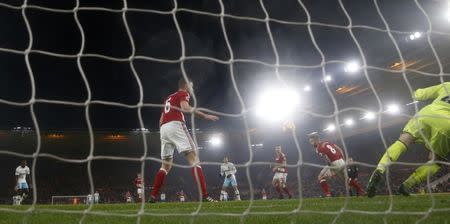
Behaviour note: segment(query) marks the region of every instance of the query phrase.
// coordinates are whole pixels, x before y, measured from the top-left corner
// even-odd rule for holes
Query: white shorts
[[[287,173],[284,173],[276,172],[273,177],[273,180],[277,180],[281,182],[286,183],[287,177]]]
[[[137,188],[137,194],[139,195],[143,193],[143,189],[141,188]]]
[[[339,159],[330,163],[330,165],[323,168],[319,174],[319,178],[320,180],[330,178],[336,175],[337,174],[342,177],[344,177],[345,166],[345,162],[343,159]]]
[[[187,152],[191,151],[196,149],[194,142],[191,137],[184,123],[180,121],[172,121],[164,124],[160,127],[161,149],[161,159],[168,159],[173,158],[173,154],[175,149],[177,149],[178,153]]]

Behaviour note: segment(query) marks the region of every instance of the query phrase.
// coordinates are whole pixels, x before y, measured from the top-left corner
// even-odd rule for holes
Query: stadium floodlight
[[[310,92],[311,90],[311,86],[307,85],[302,89],[306,92]]]
[[[208,141],[213,147],[220,147],[223,143],[223,141],[221,137],[217,135],[214,135],[213,137],[212,135]]]
[[[360,66],[358,62],[356,61],[350,61],[352,62],[348,62],[345,66],[344,71],[345,69],[345,72],[349,73],[353,73],[357,72],[360,68]]]
[[[387,106],[387,108],[386,112],[390,113],[391,114],[398,114],[400,112],[400,108],[398,104],[391,104]]]
[[[325,82],[329,82],[332,81],[332,76],[330,75],[326,75],[324,80]]]
[[[327,125],[327,126],[325,130],[331,132],[335,131],[336,127],[334,124],[331,124]]]
[[[422,33],[420,32],[414,32],[414,33],[409,35],[409,39],[412,40],[418,39],[422,37]]]
[[[350,127],[354,125],[355,123],[353,119],[349,118],[344,121],[344,122],[346,126]]]
[[[368,111],[370,112],[366,112],[363,118],[364,119],[371,120],[375,119],[376,116],[374,112]]]
[[[414,35],[415,38],[420,38],[422,35],[422,33],[420,32],[415,32]]]
[[[447,10],[444,14],[445,18],[447,21],[448,22],[450,22],[450,0],[448,4],[448,9]]]
[[[300,98],[298,93],[294,90],[290,88],[285,88],[278,87],[276,88],[270,88],[262,92],[257,100],[257,104],[255,108],[256,115],[261,118],[267,121],[273,122],[286,120],[289,116],[293,113],[300,102]]]
[[[136,128],[131,130],[133,131],[131,132],[136,133],[149,133],[149,132],[148,128]]]

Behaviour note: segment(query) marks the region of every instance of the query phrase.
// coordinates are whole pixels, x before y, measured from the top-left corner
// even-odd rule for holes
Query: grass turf
[[[331,223],[335,218],[338,223],[350,224],[355,223],[383,223],[385,218],[388,223],[413,223],[423,218],[422,223],[450,223],[450,194],[434,195],[435,207],[430,213],[432,202],[430,195],[405,197],[393,196],[391,212],[386,214],[384,212],[390,209],[390,198],[386,196],[378,196],[372,199],[364,197],[357,197],[348,198],[345,209],[343,209],[345,198],[318,198],[304,199],[299,210],[299,200],[280,200],[254,201],[249,210],[250,201],[239,201],[212,203],[203,203],[197,214],[199,203],[168,203],[146,204],[145,211],[140,218],[140,223],[211,223],[215,224],[228,223],[238,223],[242,221],[246,223]],[[1,205],[0,210],[0,224],[29,223],[35,224],[50,223],[79,223],[87,206],[83,205],[37,205],[32,213],[23,213],[31,207],[29,205],[17,206]],[[139,220],[137,216],[141,204],[100,204],[94,206],[89,214],[84,217],[83,223],[109,224],[122,223],[135,223]]]

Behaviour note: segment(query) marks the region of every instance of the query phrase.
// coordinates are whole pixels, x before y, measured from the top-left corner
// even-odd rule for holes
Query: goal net
[[[159,1],[25,1],[0,0],[0,58],[0,142],[0,177],[7,182],[13,178],[13,170],[25,159],[30,169],[29,193],[22,206],[0,206],[0,217],[26,223],[55,222],[106,223],[111,221],[137,223],[169,222],[210,223],[214,222],[247,223],[318,223],[370,222],[443,223],[449,221],[449,184],[448,177],[449,119],[450,0],[395,0],[349,0]],[[165,98],[177,90],[179,78],[193,80],[194,88],[189,101],[195,110],[221,117],[217,122],[206,122],[196,115],[185,113],[186,122],[198,151],[210,196],[219,200],[226,177],[217,177],[226,156],[237,168],[236,178],[242,202],[204,203],[183,155],[175,153],[173,167],[167,177],[157,204],[147,204],[155,175],[162,163],[159,121]],[[343,163],[333,169],[335,159],[317,149],[311,134],[329,142],[331,155],[342,149]],[[0,203],[11,205],[17,182],[0,186]],[[373,171],[382,169],[375,198],[368,198],[365,191]],[[88,202],[79,192],[101,193],[103,206]],[[226,188],[228,200],[237,199],[232,186]],[[397,196],[406,185],[410,197]],[[109,205],[134,201],[137,205]],[[284,156],[275,151],[280,145]],[[74,204],[83,206],[58,206],[62,204]]]

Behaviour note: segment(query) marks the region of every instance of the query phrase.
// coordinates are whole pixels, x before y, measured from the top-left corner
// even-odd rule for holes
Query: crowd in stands
[[[87,177],[81,176],[71,175],[71,178],[60,180],[51,180],[47,178],[41,178],[37,183],[37,203],[50,203],[52,195],[85,195],[89,194],[90,188],[88,183],[82,181]],[[103,184],[96,184],[95,189],[100,193],[100,203],[124,203],[126,200],[126,194],[129,190],[133,198],[137,198],[136,189],[132,184],[132,180],[135,174],[132,174],[129,181],[124,184],[120,184],[111,177],[106,178]],[[322,192],[315,176],[311,175],[303,178],[300,186],[294,172],[288,178],[288,185],[294,194],[294,198],[299,198],[299,188],[301,191],[301,196],[306,198],[315,197],[322,197]],[[198,194],[195,188],[186,183],[190,183],[190,178],[185,184],[166,184],[162,190],[166,195],[166,201],[178,201],[177,193],[183,190],[186,194],[186,201],[198,201]],[[414,171],[414,167],[395,168],[389,173],[391,190],[395,193],[399,185]],[[258,200],[262,198],[261,192],[264,188],[267,193],[268,199],[276,198],[276,193],[271,184],[271,177],[264,181],[260,180],[252,181],[253,191],[253,198]],[[342,179],[336,178],[329,182],[334,196],[345,196],[345,186]],[[241,197],[244,201],[250,199],[251,192],[246,178],[243,174],[238,180]],[[432,192],[450,192],[450,182],[448,180],[438,184],[432,188]],[[10,186],[10,189],[0,197],[0,203],[5,204],[9,204],[14,193],[14,188]],[[370,169],[366,168],[361,168],[359,175],[359,181],[364,185],[366,184],[370,174]],[[211,196],[218,199],[220,195],[221,184],[214,185],[210,184],[208,188]],[[428,193],[426,183],[414,188],[414,193]],[[436,177],[432,178],[431,181],[448,174],[448,168],[444,168]],[[385,184],[379,189],[380,194],[390,194]],[[230,188],[229,195],[233,199],[233,192]],[[146,193],[150,192],[150,187],[146,187]]]

